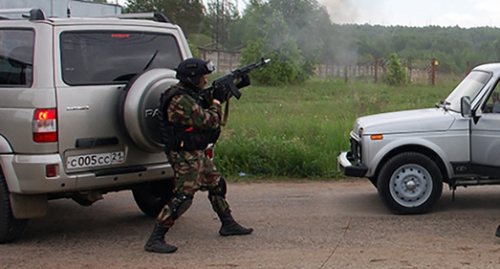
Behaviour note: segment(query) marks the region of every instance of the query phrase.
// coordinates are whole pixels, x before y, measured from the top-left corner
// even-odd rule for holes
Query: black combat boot
[[[168,229],[161,224],[160,223],[156,223],[154,227],[153,231],[148,240],[145,246],[145,250],[149,252],[164,253],[172,253],[176,251],[177,247],[170,245],[165,242],[164,237]]]
[[[497,228],[496,233],[495,232],[496,237],[500,237],[500,224]]]
[[[238,224],[233,218],[230,213],[231,212],[228,212],[224,213],[219,213],[218,215],[220,219],[222,225],[218,233],[222,236],[243,235],[246,235],[252,233],[254,229],[250,228],[245,228]]]

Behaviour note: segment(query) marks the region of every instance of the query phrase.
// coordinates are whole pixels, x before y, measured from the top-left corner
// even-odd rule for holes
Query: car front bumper
[[[337,158],[338,165],[338,169],[346,176],[353,177],[365,177],[366,174],[368,170],[368,167],[362,164],[354,164],[352,163],[353,159],[351,153],[352,152],[341,152]]]

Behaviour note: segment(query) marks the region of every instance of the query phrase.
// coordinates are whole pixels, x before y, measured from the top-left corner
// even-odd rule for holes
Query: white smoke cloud
[[[318,3],[326,7],[327,10],[330,15],[331,21],[338,24],[355,23],[370,23],[374,22],[379,23],[380,20],[384,20],[387,16],[384,11],[385,0],[372,1],[370,0],[318,0]]]

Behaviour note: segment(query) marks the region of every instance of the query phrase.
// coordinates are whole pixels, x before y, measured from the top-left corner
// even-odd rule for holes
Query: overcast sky
[[[496,27],[500,27],[500,4],[498,0],[316,0],[326,7],[330,15],[332,22],[339,24],[351,23],[360,24],[383,25],[387,26],[396,25],[413,26],[417,27],[433,25],[446,26],[459,26],[465,28],[484,26]],[[248,0],[228,0],[238,2],[239,8],[243,9]],[[117,0],[122,4],[126,0]],[[203,0],[206,2],[214,0]]]
[[[387,0],[318,0],[318,2],[326,6],[333,22],[338,23],[376,24],[385,25],[426,26],[430,25],[449,26],[458,26],[467,28],[472,27],[485,26],[500,27],[500,6],[498,0]]]

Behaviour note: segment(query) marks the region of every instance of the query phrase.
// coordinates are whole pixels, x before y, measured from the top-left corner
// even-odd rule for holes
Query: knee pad
[[[221,177],[219,181],[219,184],[213,188],[212,187],[209,191],[209,195],[214,196],[219,196],[225,198],[225,197],[227,190],[227,186],[225,181],[224,178]]]
[[[189,196],[181,194],[178,194],[176,198],[177,202],[178,203],[172,202],[169,203],[169,207],[171,208],[171,215],[174,220],[175,220],[185,213],[191,205],[193,200],[193,196]]]

